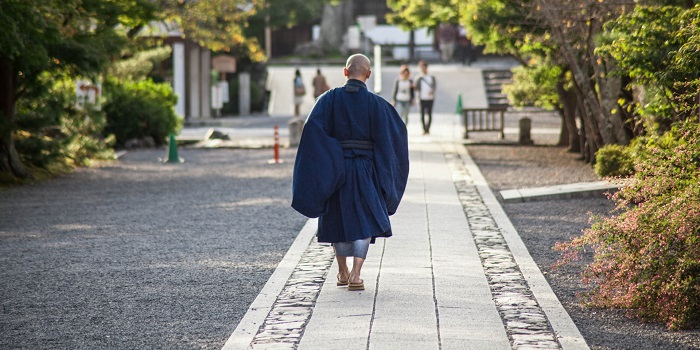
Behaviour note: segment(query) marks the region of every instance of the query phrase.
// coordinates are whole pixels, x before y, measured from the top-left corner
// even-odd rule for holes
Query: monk
[[[408,150],[406,126],[392,105],[381,97],[369,91],[365,83],[370,76],[370,60],[362,54],[356,54],[349,57],[343,72],[347,80],[344,86],[332,89],[320,96],[309,115],[303,130],[294,166],[292,207],[307,217],[318,217],[317,241],[333,244],[339,269],[337,286],[348,286],[348,290],[364,290],[361,270],[370,245],[378,237],[392,237],[389,216],[396,212],[406,187],[409,169]],[[352,271],[348,268],[347,257],[353,257]]]

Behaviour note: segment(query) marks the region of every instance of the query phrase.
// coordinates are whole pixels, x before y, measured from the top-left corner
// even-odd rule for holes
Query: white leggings
[[[343,256],[347,257],[350,256],[365,259],[367,255],[371,239],[370,237],[365,239],[358,240],[346,242],[333,243],[335,250],[337,256]]]

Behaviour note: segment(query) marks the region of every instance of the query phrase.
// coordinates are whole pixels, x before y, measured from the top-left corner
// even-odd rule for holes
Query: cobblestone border
[[[248,348],[257,350],[262,349],[273,349],[277,350],[296,349],[303,335],[306,326],[312,314],[315,303],[333,262],[334,254],[332,246],[319,244],[314,238],[309,245],[273,305],[270,311]]]
[[[454,184],[468,220],[497,309],[502,319],[513,349],[562,349],[557,337],[544,312],[533,295],[508,246],[496,223],[482,199],[471,176],[468,172],[460,155],[453,151],[442,149],[449,168],[452,172]]]

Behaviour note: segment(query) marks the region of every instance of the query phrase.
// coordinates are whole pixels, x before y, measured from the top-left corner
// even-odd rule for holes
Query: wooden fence
[[[462,109],[464,128],[464,139],[469,138],[469,132],[499,132],[500,139],[504,139],[504,114],[508,107],[500,107],[478,108],[468,108]]]

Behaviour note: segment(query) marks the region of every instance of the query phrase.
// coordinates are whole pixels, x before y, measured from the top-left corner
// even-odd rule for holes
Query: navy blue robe
[[[294,166],[292,207],[307,217],[319,217],[318,241],[329,243],[346,242],[361,239],[392,236],[389,217],[396,212],[405,189],[409,171],[408,148],[406,127],[394,107],[381,97],[368,91],[366,85],[358,80],[351,79],[342,87],[329,90],[318,98],[304,126]],[[349,140],[356,141],[357,146],[347,144]]]

